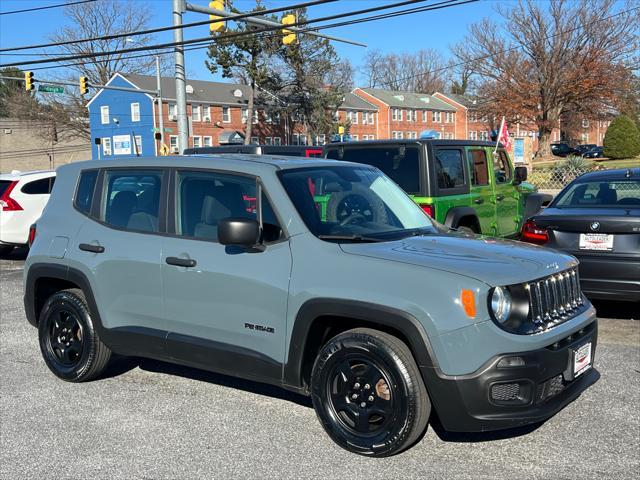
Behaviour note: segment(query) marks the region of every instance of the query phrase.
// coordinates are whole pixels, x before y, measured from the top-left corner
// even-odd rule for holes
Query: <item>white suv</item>
[[[49,199],[56,175],[54,171],[34,171],[32,172],[20,172],[8,174],[0,174],[0,255],[7,255],[16,246],[28,244],[30,227],[40,216]]]

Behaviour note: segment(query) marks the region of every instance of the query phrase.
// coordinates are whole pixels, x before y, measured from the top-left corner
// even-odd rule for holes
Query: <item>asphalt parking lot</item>
[[[421,443],[403,454],[388,459],[370,459],[350,454],[334,445],[324,433],[307,399],[272,387],[154,361],[121,360],[111,368],[106,378],[83,384],[69,384],[56,379],[41,360],[36,331],[26,322],[22,304],[22,256],[0,260],[0,477],[4,479],[31,478],[125,479],[250,478],[321,478],[330,479],[391,478],[500,478],[509,479],[638,478],[640,459],[640,313],[628,305],[596,304],[600,317],[600,336],[595,365],[602,378],[567,408],[539,426],[496,434],[452,435],[430,426]]]

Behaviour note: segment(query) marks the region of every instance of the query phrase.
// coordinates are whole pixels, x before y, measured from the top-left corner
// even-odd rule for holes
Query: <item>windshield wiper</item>
[[[386,240],[374,237],[364,236],[355,234],[353,235],[318,235],[317,238],[324,240],[348,241],[357,242],[381,242]]]

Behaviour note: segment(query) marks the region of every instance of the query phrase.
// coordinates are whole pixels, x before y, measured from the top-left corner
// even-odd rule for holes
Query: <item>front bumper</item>
[[[520,353],[516,352],[497,356],[492,359],[474,374],[461,376],[444,376],[432,367],[420,367],[434,407],[445,430],[464,432],[478,432],[516,427],[544,420],[552,416],[576,398],[599,378],[598,372],[592,367],[573,379],[573,351],[591,341],[591,366],[594,358],[597,340],[597,320],[579,331],[545,348]],[[525,367],[497,368],[498,363],[502,358],[516,356],[524,359]]]

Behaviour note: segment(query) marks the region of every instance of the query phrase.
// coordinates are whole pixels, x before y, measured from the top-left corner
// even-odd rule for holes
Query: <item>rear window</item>
[[[76,208],[88,215],[91,210],[93,196],[98,172],[97,170],[92,170],[90,171],[86,171],[81,173],[74,201]]]
[[[464,188],[465,183],[464,164],[462,150],[458,149],[444,149],[440,148],[435,150],[435,168],[438,187],[441,190]]]
[[[50,194],[53,187],[55,181],[55,177],[49,177],[26,183],[21,189],[21,192],[26,194],[33,195],[37,195]]]
[[[563,208],[587,208],[602,207],[606,208],[617,207],[623,208],[628,207],[640,208],[640,180],[617,180],[613,181],[596,182],[598,181],[575,183],[559,195],[553,205],[554,207]]]
[[[0,180],[0,196],[2,196],[8,188],[9,186],[12,182],[7,180]]]
[[[326,157],[330,159],[337,159],[374,166],[383,172],[396,183],[406,192],[410,194],[419,194],[421,190],[420,187],[420,156],[418,147],[398,145],[400,146],[357,148],[345,148],[341,158],[338,150],[330,150]]]

